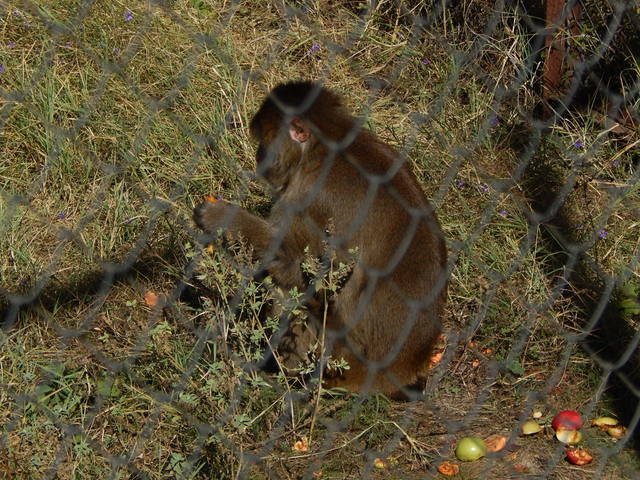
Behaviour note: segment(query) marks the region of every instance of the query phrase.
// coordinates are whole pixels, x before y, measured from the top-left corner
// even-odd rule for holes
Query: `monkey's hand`
[[[194,221],[205,232],[213,233],[220,229],[224,230],[226,236],[233,239],[244,238],[254,249],[254,253],[261,256],[270,244],[273,233],[270,225],[264,220],[235,205],[222,201],[215,202],[205,201],[194,209]]]
[[[194,210],[193,218],[195,222],[200,228],[206,232],[214,232],[221,228],[226,230],[234,223],[234,219],[238,215],[240,208],[228,203],[222,201],[212,202],[207,200],[199,205]]]

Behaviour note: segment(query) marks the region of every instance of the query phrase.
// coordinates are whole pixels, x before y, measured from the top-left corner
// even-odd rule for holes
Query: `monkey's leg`
[[[424,379],[417,376],[415,369],[407,369],[406,364],[400,363],[378,370],[371,369],[371,363],[366,361],[363,363],[360,356],[353,355],[347,348],[331,356],[336,359],[343,358],[348,364],[350,368],[339,373],[327,371],[323,384],[327,388],[337,387],[346,389],[352,392],[362,394],[380,392],[395,400],[408,400],[423,388]]]
[[[440,330],[439,324],[433,321],[431,312],[427,310],[412,313],[404,296],[381,281],[376,286],[373,292],[366,294],[366,277],[361,277],[359,272],[355,270],[354,275],[335,300],[334,334],[335,338],[332,358],[344,358],[349,364],[350,368],[328,378],[326,383],[327,387],[342,387],[355,392],[381,392],[392,398],[403,399],[412,396],[412,391],[419,390],[424,382],[429,355]]]

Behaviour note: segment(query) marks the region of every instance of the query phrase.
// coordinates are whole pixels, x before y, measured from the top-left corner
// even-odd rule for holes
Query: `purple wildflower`
[[[463,181],[459,181],[456,183],[456,187],[460,188],[464,186],[465,184],[465,182]]]
[[[485,193],[489,192],[489,187],[485,185],[479,185],[478,188],[481,191]]]
[[[497,117],[493,117],[490,122],[491,127],[494,127],[498,125],[500,121],[500,118],[496,116]]]
[[[129,224],[133,222],[136,218],[137,217],[133,217],[128,219],[123,222],[125,224]]]
[[[503,209],[498,212],[499,215],[503,217],[507,217],[508,214],[506,210]]]
[[[0,64],[0,73],[4,73],[5,72],[5,68],[3,64]]]
[[[21,279],[19,282],[19,283],[21,286],[25,286],[28,285],[28,281],[25,279]]]
[[[127,11],[124,16],[124,20],[128,22],[132,20],[133,20],[133,14],[131,10],[127,10]]]
[[[608,235],[608,232],[604,229],[600,229],[598,233],[598,237],[602,239],[606,239]]]
[[[618,167],[620,165],[620,161],[618,160],[614,160],[616,161],[613,161],[612,165],[615,167]]]
[[[421,63],[426,66],[428,66],[430,63],[431,62],[427,59],[423,59]]]
[[[11,42],[7,44],[7,48],[12,48],[16,46],[16,42]]]
[[[584,145],[582,141],[580,140],[579,140],[574,143],[575,148],[582,149]]]
[[[309,54],[312,54],[320,50],[320,48],[321,48],[319,44],[314,44],[311,49],[310,48]]]
[[[60,219],[65,219],[66,217],[65,213],[61,212],[57,214],[57,218]]]

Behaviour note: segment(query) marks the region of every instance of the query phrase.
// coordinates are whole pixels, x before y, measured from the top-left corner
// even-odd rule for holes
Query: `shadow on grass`
[[[567,263],[573,254],[559,239],[574,239],[577,226],[566,200],[570,192],[563,191],[565,184],[560,181],[566,176],[566,166],[558,165],[558,158],[545,152],[545,142],[543,138],[521,181],[521,185],[532,210],[541,217],[544,227],[539,231],[548,252],[559,252],[564,254],[550,256],[542,264],[548,266],[550,276],[563,269],[570,285],[561,293],[566,297],[570,298],[582,313],[583,324],[586,329],[596,314],[597,318],[581,345],[601,368],[612,371],[606,386],[605,401],[614,408],[619,420],[625,425],[633,425],[640,413],[640,355],[638,347],[640,333],[634,326],[640,319],[638,313],[624,308],[622,303],[630,298],[621,291],[622,285],[612,285],[611,279],[607,282],[595,260],[582,250],[577,253],[577,261],[572,271],[567,269]],[[532,132],[524,127],[513,135],[509,143],[522,156]],[[636,427],[630,438],[629,446],[640,448],[640,428]],[[549,258],[553,258],[554,262],[548,262]]]
[[[119,284],[129,284],[135,287],[157,283],[161,279],[171,278],[176,284],[174,291],[179,292],[177,299],[191,307],[199,310],[203,310],[202,296],[211,296],[212,292],[193,276],[187,281],[177,278],[167,271],[167,265],[170,261],[177,271],[183,271],[187,263],[182,250],[170,246],[156,251],[144,250],[139,258],[129,265],[119,265],[116,269],[110,266],[92,271],[84,272],[64,280],[50,278],[37,294],[28,296],[12,295],[0,291],[0,327],[7,332],[19,324],[25,313],[32,312],[37,313],[41,309],[51,312],[72,308],[80,304],[89,305],[93,300],[106,298],[113,287]]]

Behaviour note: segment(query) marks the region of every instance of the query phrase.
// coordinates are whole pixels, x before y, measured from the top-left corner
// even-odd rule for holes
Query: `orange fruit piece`
[[[145,302],[148,307],[152,308],[156,306],[159,298],[158,295],[151,291],[147,291],[144,295],[143,297]]]
[[[505,447],[507,442],[507,438],[503,435],[495,434],[497,435],[492,435],[485,439],[485,444],[489,452],[497,452],[501,450]]]
[[[458,474],[460,469],[458,464],[453,463],[448,461],[443,461],[437,468],[438,471],[442,474],[448,476],[453,476]]]

